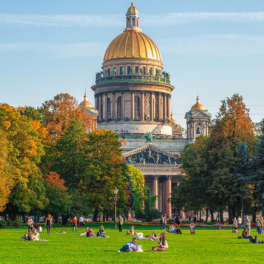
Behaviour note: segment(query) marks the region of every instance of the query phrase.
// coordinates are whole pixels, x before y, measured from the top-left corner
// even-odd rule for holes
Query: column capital
[[[168,98],[171,98],[171,94],[168,94]]]
[[[146,91],[141,91],[141,94],[144,94],[145,92]]]
[[[152,91],[150,91],[150,93],[152,96],[154,92]]]
[[[131,90],[132,95],[134,93],[136,92],[133,90]]]
[[[103,94],[107,96],[108,94],[108,92],[106,92]]]
[[[121,91],[121,94],[124,94],[125,92],[126,91]]]
[[[166,180],[169,181],[171,181],[172,177],[171,175],[167,176],[166,175]]]
[[[112,91],[113,96],[116,92],[114,91]]]
[[[154,180],[158,180],[159,176],[160,175],[154,175],[153,178]]]

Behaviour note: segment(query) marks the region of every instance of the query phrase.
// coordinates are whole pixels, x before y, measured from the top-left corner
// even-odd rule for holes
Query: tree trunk
[[[67,226],[68,220],[70,215],[62,215],[62,225],[63,225]]]
[[[202,222],[201,217],[202,217],[202,213],[200,209],[200,224]]]
[[[94,211],[93,221],[95,221],[96,223],[98,214],[98,210],[96,207]]]
[[[229,221],[228,221],[231,225],[233,222],[231,209],[231,205],[229,204],[228,204],[228,209]]]
[[[106,218],[108,222],[109,220],[109,215],[107,213]]]
[[[206,210],[206,222],[208,222],[209,211],[207,207]]]
[[[214,222],[214,217],[213,212],[214,214],[213,210],[210,210],[211,218],[211,222]]]
[[[219,211],[220,215],[220,222],[224,223],[222,222],[224,222],[223,217],[223,210],[221,210]]]
[[[103,222],[105,222],[105,214],[103,212]]]
[[[55,219],[55,221],[58,225],[60,222],[60,216],[56,216]]]

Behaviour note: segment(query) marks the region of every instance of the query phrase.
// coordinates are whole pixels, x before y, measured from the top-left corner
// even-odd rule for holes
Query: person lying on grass
[[[109,237],[105,235],[104,228],[105,227],[101,226],[97,234],[97,237]]]
[[[155,241],[153,240],[158,240],[158,236],[156,232],[154,230],[153,233],[149,235],[148,234],[145,238],[146,240],[150,240]]]
[[[131,229],[129,231],[128,230],[126,234],[129,235],[134,235],[134,226],[131,226]]]
[[[163,232],[163,234],[161,234],[159,239],[158,240],[159,245],[158,247],[154,247],[153,246],[152,251],[166,251],[167,247],[168,249],[168,244],[166,240],[166,236]]]
[[[21,241],[32,241],[32,237],[31,234],[32,236],[32,231],[31,231],[27,233],[25,233],[25,234],[21,239]]]
[[[117,251],[120,252],[126,252],[137,251],[138,249],[137,240],[138,239],[134,238],[133,237],[132,242],[125,243],[127,244],[125,245],[119,250]]]
[[[34,227],[33,232],[31,235],[32,240],[35,241],[39,241],[40,237],[39,232],[38,234],[36,227],[35,229]]]
[[[174,226],[172,225],[171,224],[168,230],[169,233],[175,233],[176,230]]]

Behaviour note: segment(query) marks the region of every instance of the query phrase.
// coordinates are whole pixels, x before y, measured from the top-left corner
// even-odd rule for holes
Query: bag
[[[260,242],[257,235],[255,237],[255,243],[257,244],[261,243]]]
[[[42,227],[40,225],[37,230],[38,232],[42,232]]]
[[[238,239],[243,239],[243,237],[241,236],[239,236]]]

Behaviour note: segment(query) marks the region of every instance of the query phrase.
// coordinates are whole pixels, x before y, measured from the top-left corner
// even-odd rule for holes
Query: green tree
[[[238,185],[238,188],[241,201],[241,210],[242,214],[241,215],[242,219],[244,219],[243,206],[243,202],[245,198],[250,198],[251,194],[251,192],[250,185],[252,181],[251,177],[252,177],[253,170],[252,163],[252,158],[249,150],[246,143],[242,142],[241,142],[237,148],[236,152],[236,156],[237,158],[235,162],[234,169],[234,173],[235,177],[234,180],[234,184]]]

